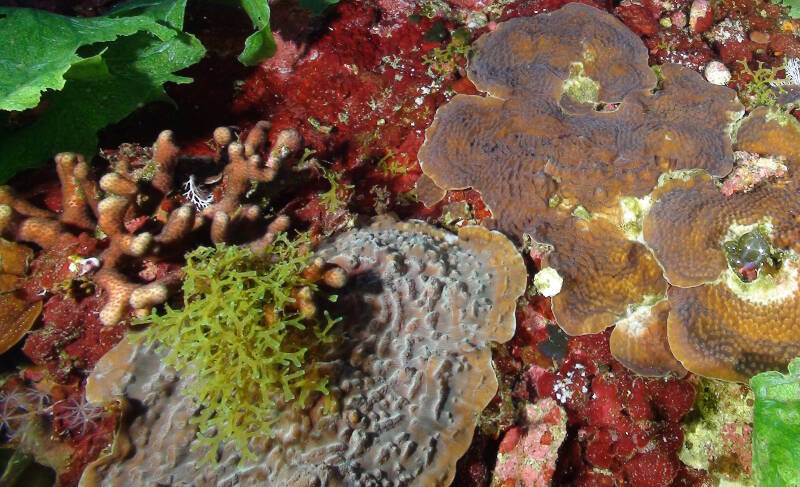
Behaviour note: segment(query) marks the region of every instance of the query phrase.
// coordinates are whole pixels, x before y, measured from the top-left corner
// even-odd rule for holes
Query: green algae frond
[[[742,97],[744,103],[750,107],[761,106],[771,107],[775,105],[778,99],[778,95],[786,91],[778,84],[781,80],[778,76],[779,73],[785,70],[785,64],[777,67],[764,67],[764,62],[758,61],[758,68],[754,71],[750,68],[747,62],[743,60],[739,60],[745,74],[749,76],[751,80],[747,83],[743,89],[744,97]]]
[[[322,172],[330,185],[329,190],[320,194],[320,202],[327,212],[334,212],[346,207],[352,191],[355,185],[346,184],[339,181],[339,174],[333,171],[325,170]]]
[[[432,78],[448,75],[456,69],[461,62],[469,57],[472,51],[471,40],[471,34],[469,30],[465,28],[461,28],[454,31],[451,35],[451,39],[445,48],[434,48],[426,55],[422,56],[423,64],[428,65],[428,74]]]
[[[753,423],[753,457],[752,462],[754,478],[759,486],[768,487],[786,486],[791,487],[800,486],[800,467],[797,462],[800,457],[800,375],[800,358],[796,358],[788,365],[788,374],[783,374],[775,371],[765,372],[755,376],[749,381],[755,396]]]
[[[327,394],[326,379],[315,370],[314,359],[333,338],[329,333],[336,321],[325,314],[327,323],[319,323],[305,318],[291,307],[294,292],[307,285],[313,292],[317,287],[302,276],[302,271],[308,267],[312,254],[301,250],[307,243],[306,236],[291,240],[283,233],[263,253],[255,254],[247,248],[232,246],[201,247],[187,254],[183,287],[183,309],[167,307],[162,315],[154,312],[138,322],[151,324],[144,332],[147,342],[154,342],[168,352],[164,360],[181,374],[194,376],[185,393],[203,408],[193,420],[199,426],[198,445],[209,449],[204,461],[216,462],[217,448],[231,439],[242,450],[242,459],[255,457],[247,445],[252,438],[271,436],[271,428],[276,420],[278,408],[286,403],[302,409],[319,393]]]
[[[562,90],[569,98],[578,103],[597,103],[600,86],[597,82],[585,75],[584,66],[582,62],[576,62],[571,64],[569,77],[563,83]]]

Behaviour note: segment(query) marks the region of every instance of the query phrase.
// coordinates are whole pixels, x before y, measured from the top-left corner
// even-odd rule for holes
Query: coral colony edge
[[[37,55],[47,76],[8,75],[0,85],[0,153],[6,185],[0,186],[0,486],[550,486],[800,486],[800,19],[795,0],[636,1],[493,0],[201,2],[79,0],[62,4],[22,0],[0,10],[0,31],[53,32],[57,42],[41,53],[8,37],[0,55],[21,66]],[[45,144],[32,144],[40,130],[54,134]]]

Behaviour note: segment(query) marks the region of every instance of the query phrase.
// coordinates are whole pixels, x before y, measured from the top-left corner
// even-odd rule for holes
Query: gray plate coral
[[[318,255],[348,271],[348,284],[339,294],[336,310],[345,318],[336,328],[347,338],[324,358],[322,365],[328,373],[330,395],[303,412],[287,406],[280,412],[273,439],[249,445],[259,458],[240,465],[236,447],[229,443],[219,451],[219,468],[194,466],[204,452],[191,450],[197,429],[188,422],[198,408],[180,393],[191,377],[180,377],[160,364],[159,356],[145,346],[124,342],[102,359],[87,383],[89,399],[135,401],[146,407],[127,429],[133,449],[122,461],[104,460],[88,471],[85,482],[112,485],[153,482],[183,485],[448,485],[454,476],[456,460],[468,449],[478,415],[497,391],[489,343],[509,340],[514,332],[516,299],[525,291],[526,273],[522,258],[504,235],[478,227],[465,227],[456,236],[417,221],[401,223],[390,219],[376,219],[371,226],[343,233],[319,247]],[[330,415],[321,411],[326,399],[336,402]]]

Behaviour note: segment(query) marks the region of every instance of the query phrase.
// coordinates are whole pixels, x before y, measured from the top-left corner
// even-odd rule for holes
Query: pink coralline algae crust
[[[521,426],[516,426],[507,431],[499,446],[497,461],[494,472],[493,486],[510,486],[545,487],[550,486],[554,472],[559,448],[565,436],[566,430],[566,414],[556,401],[548,397],[539,400],[535,403],[526,405],[523,412],[525,423]]]
[[[732,174],[727,177],[721,188],[721,192],[728,197],[737,192],[746,192],[751,191],[759,182],[775,177],[779,178],[785,176],[788,168],[782,163],[787,162],[782,158],[778,160],[761,158],[756,154],[742,151],[738,151],[734,153],[737,164]]]
[[[728,458],[723,458],[717,460],[720,465],[723,469],[726,462],[734,463],[745,472],[751,474],[752,456],[752,437],[753,429],[751,425],[743,425],[732,423],[723,426],[722,431],[722,442],[728,450],[730,454]]]
[[[66,382],[75,377],[79,377],[92,368],[96,362],[123,337],[125,332],[124,325],[106,327],[99,320],[98,315],[105,299],[96,293],[79,301],[61,295],[57,295],[48,300],[44,307],[42,326],[29,334],[22,351],[36,364],[45,366],[56,380]]]

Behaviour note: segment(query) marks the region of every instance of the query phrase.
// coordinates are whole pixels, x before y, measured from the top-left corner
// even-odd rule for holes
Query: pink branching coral
[[[149,263],[167,261],[186,250],[189,240],[208,239],[215,243],[247,244],[255,251],[262,250],[273,241],[277,234],[288,229],[290,222],[286,215],[279,215],[266,222],[263,191],[259,191],[259,184],[272,182],[289,159],[302,148],[303,141],[298,132],[289,129],[279,132],[271,149],[266,151],[270,126],[268,122],[258,122],[240,143],[231,128],[221,127],[214,131],[215,157],[184,160],[171,132],[166,130],[159,135],[152,149],[138,154],[121,151],[109,158],[109,167],[103,171],[92,170],[81,155],[62,153],[54,158],[62,192],[61,212],[55,213],[38,207],[21,198],[9,187],[0,187],[0,235],[12,240],[31,242],[47,250],[71,240],[74,231],[96,231],[109,243],[97,258],[97,263],[88,267],[81,275],[97,270],[93,277],[106,296],[106,302],[100,313],[101,323],[111,326],[123,321],[130,311],[141,317],[163,302],[180,286],[181,273],[175,268],[154,276],[144,271],[133,277],[135,269]],[[180,192],[180,181],[187,181],[185,193]],[[200,182],[200,173],[212,174]],[[187,175],[189,161],[193,172]]]

